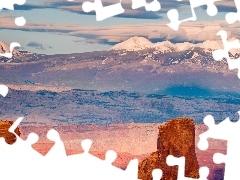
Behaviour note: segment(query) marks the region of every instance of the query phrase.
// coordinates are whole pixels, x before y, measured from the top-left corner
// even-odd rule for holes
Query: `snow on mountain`
[[[134,36],[127,40],[121,43],[117,44],[110,49],[115,50],[120,50],[125,49],[129,51],[136,51],[145,49],[150,48],[152,48],[153,44],[154,43],[151,43],[148,39],[141,37]]]
[[[200,43],[196,46],[207,50],[211,50],[210,49],[212,50],[219,49],[224,49],[224,47],[221,41],[213,41],[207,40],[202,43]]]
[[[174,44],[169,41],[162,41],[164,42],[160,42],[153,44],[152,48],[154,48],[162,52],[168,52],[175,51],[176,50]]]
[[[119,50],[136,51],[151,48],[155,49],[161,52],[167,52],[180,51],[189,50],[196,47],[204,49],[205,52],[211,52],[214,50],[220,49],[224,49],[222,42],[223,41],[215,41],[207,40],[201,43],[195,44],[187,42],[181,43],[175,43],[177,44],[172,43],[169,41],[165,41],[154,43],[152,43],[147,39],[143,37],[139,37],[135,36],[136,37],[131,37],[131,38],[125,41],[115,45],[110,49],[113,50]],[[233,54],[240,53],[240,49],[233,49],[229,51]]]
[[[0,54],[9,53],[10,51],[10,45],[2,41],[0,41]],[[15,49],[14,48],[13,53],[14,56],[22,54],[17,50]]]

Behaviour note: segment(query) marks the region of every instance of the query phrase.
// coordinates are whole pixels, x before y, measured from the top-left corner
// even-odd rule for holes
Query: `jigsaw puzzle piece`
[[[121,0],[120,1],[120,2],[115,4],[104,7],[101,0],[94,0],[94,2],[85,2],[82,4],[82,8],[84,12],[88,12],[87,13],[91,11],[95,11],[96,13],[96,19],[97,21],[101,21],[114,16],[124,13],[124,10],[121,4]]]
[[[117,153],[116,152],[112,150],[108,150],[105,155],[105,162],[109,164],[111,164],[115,161],[117,157]]]
[[[217,164],[225,163],[227,159],[226,160],[226,155],[225,155],[221,153],[215,153],[213,157],[213,161],[216,165]]]
[[[169,155],[166,159],[166,161],[167,165],[172,166],[173,166],[177,165],[178,167],[178,180],[194,180],[194,178],[185,177],[185,157],[180,157],[178,158],[171,155]],[[207,178],[209,174],[209,169],[206,167],[201,167],[199,170],[199,172],[200,176],[198,180],[207,180]]]
[[[4,97],[8,96],[7,95],[9,90],[7,86],[5,85],[0,85],[0,95]]]
[[[134,179],[138,180],[138,159],[134,159],[130,161],[126,169],[125,168],[125,172],[127,176],[128,177],[133,180],[136,180]]]
[[[208,149],[209,143],[208,145],[207,136],[209,135],[204,134],[206,135],[201,134],[200,136],[199,134],[199,138],[200,138],[198,143],[198,147],[199,149],[204,151]],[[211,127],[211,129],[215,127],[215,122],[214,118],[210,115],[207,115],[203,120],[204,124],[208,126],[209,130]]]
[[[45,156],[47,157],[54,158],[65,157],[67,156],[64,144],[60,137],[59,133],[55,130],[54,129],[50,129],[47,134],[47,138],[55,143],[54,144],[53,146],[48,152]]]
[[[225,18],[228,24],[232,24],[236,22],[236,21],[240,21],[240,1],[238,0],[234,0],[236,6],[237,12],[233,12],[227,13]]]
[[[15,24],[18,26],[24,26],[26,23],[26,19],[25,18],[21,16],[22,17],[19,17],[15,18]]]
[[[127,179],[138,180],[138,161],[136,160],[132,160],[128,166],[126,170],[123,170],[116,167],[112,165],[117,156],[117,154],[112,152],[115,152],[111,150],[106,153],[106,158],[102,166],[101,174],[100,174],[102,178],[99,179],[113,180],[112,179],[118,180]],[[109,153],[110,151],[111,153],[111,154]]]
[[[8,0],[6,1],[2,0],[1,2],[0,0],[0,10],[3,9],[14,10],[14,4],[21,5],[22,5],[26,3],[26,0]],[[24,26],[26,22],[25,18],[23,17],[17,17],[19,18],[15,18],[15,24],[18,26]]]
[[[240,128],[240,121],[236,122],[237,123],[232,123],[229,118],[227,118],[219,124],[215,124],[214,118],[210,115],[209,115],[205,117],[203,121],[206,126],[208,126],[208,130],[205,132],[199,135],[200,140],[198,145],[200,149],[205,149],[207,148],[206,145],[205,145],[208,138],[212,138],[216,139],[227,140],[234,138],[237,134],[238,135],[240,136],[240,131],[238,134],[238,132]],[[227,133],[222,133],[227,129],[229,129],[229,132]],[[240,113],[239,111],[238,113]]]
[[[37,167],[37,165],[42,164],[41,158],[43,156],[32,148],[32,145],[38,141],[38,137],[39,136],[34,133],[30,133],[27,138],[26,140],[21,139],[15,132],[15,130],[23,119],[23,117],[21,117],[14,121],[14,122],[9,129],[9,132],[13,133],[16,137],[16,141],[13,145],[6,144],[3,138],[1,138],[0,143],[1,148],[0,149],[0,154],[4,154],[5,155],[1,157],[0,169],[4,169],[4,172],[1,172],[2,177],[8,177],[7,179],[11,180],[18,179],[37,179],[34,177],[38,172],[41,167]],[[15,164],[15,160],[18,162],[24,163],[24,166],[22,165]],[[30,173],[24,173],[22,172],[26,172],[26,166],[28,171],[32,172]],[[38,164],[35,163],[38,162]],[[14,173],[13,171],[14,168]]]
[[[0,3],[0,10],[3,9],[14,10],[14,4],[22,5],[26,3],[26,0],[6,0],[8,1],[1,0]]]
[[[234,151],[236,152],[228,152],[230,151],[228,147],[228,150],[227,155],[226,155],[219,153],[215,153],[213,157],[213,159],[214,163],[218,164],[225,163],[225,169],[224,176],[224,180],[230,180],[235,179],[240,176],[239,165],[238,166],[240,158],[238,154],[239,154],[238,148],[234,148]]]
[[[207,14],[210,16],[215,16],[218,12],[216,5],[213,3],[221,0],[189,0],[190,2],[191,9],[192,15],[192,17],[187,18],[183,20],[179,20],[179,11],[178,13],[177,9],[172,9],[167,12],[167,15],[169,19],[171,22],[167,24],[169,27],[176,31],[178,30],[181,23],[189,21],[196,21],[197,19],[195,11],[195,8],[205,5],[207,5]],[[177,1],[181,1],[183,0],[179,0]]]
[[[228,180],[233,179],[240,176],[240,173],[238,164],[240,161],[240,157],[239,153],[240,145],[239,139],[240,135],[240,121],[235,122],[231,122],[229,118],[226,118],[225,120],[218,124],[213,123],[214,120],[212,116],[209,115],[204,118],[204,124],[208,125],[208,130],[200,135],[199,134],[200,140],[198,145],[200,149],[207,149],[204,145],[208,139],[208,138],[212,138],[222,140],[226,140],[227,142],[227,154],[225,155],[218,153],[214,154],[213,159],[213,160],[216,164],[225,163],[225,167],[224,180]],[[238,111],[239,116],[240,115],[240,111]],[[200,141],[204,141],[204,143],[202,142]]]
[[[68,179],[67,175],[65,172],[65,165],[67,162],[67,156],[64,144],[60,137],[59,133],[54,129],[50,129],[47,134],[47,137],[49,140],[54,142],[54,144],[50,150],[49,150],[45,156],[43,156],[45,167],[44,167],[46,175],[47,174],[49,174],[48,179]]]
[[[25,154],[20,156],[22,156],[22,157],[26,155],[27,156],[35,156],[42,157],[42,155],[36,151],[33,150],[32,145],[36,143],[38,141],[39,137],[38,135],[34,133],[30,133],[25,141],[20,137],[16,134],[15,129],[19,126],[21,122],[24,118],[23,117],[19,117],[10,127],[8,130],[8,131],[16,136],[16,141],[13,145],[9,145],[10,148],[11,146],[11,150],[16,151],[21,154]]]
[[[0,10],[3,9],[14,10],[14,4],[22,5],[26,3],[26,0],[6,0],[8,1],[1,0],[0,3]],[[12,58],[12,54],[14,47],[21,47],[19,43],[15,42],[14,42],[10,44],[10,52],[8,53],[1,54],[0,52],[0,56],[3,56],[7,58]],[[15,18],[15,24],[18,26],[24,26],[26,23],[26,19],[23,17],[19,17]]]
[[[68,173],[68,178],[66,179],[76,180],[83,179],[81,180],[96,179],[102,179],[100,178],[99,178],[101,173],[103,164],[105,164],[104,161],[94,156],[89,153],[92,143],[93,142],[89,139],[86,139],[81,142],[82,150],[83,148],[83,153],[79,154],[75,154],[67,156],[67,163],[65,164],[75,164],[73,163],[78,162],[80,163],[76,166],[73,166],[69,172]],[[93,172],[94,170],[94,174]]]
[[[12,42],[10,45],[10,52],[8,53],[1,54],[0,52],[0,56],[2,56],[8,58],[12,58],[13,55],[12,54],[15,47],[21,47],[19,43],[15,42]]]
[[[141,7],[145,7],[145,10],[148,11],[159,11],[161,9],[161,5],[158,0],[154,0],[150,3],[147,3],[146,0],[132,0],[132,9],[137,9]]]
[[[86,139],[82,141],[81,144],[82,148],[84,151],[84,153],[89,153],[90,149],[92,145],[92,141],[90,139]]]
[[[120,180],[125,179],[138,180],[138,161],[137,159],[131,160],[125,171],[112,165],[112,163],[116,160],[117,156],[116,152],[112,150],[108,150],[105,154],[105,159],[103,160],[94,156],[89,153],[92,143],[91,139],[86,139],[81,142],[81,145],[84,152],[82,154],[70,155],[68,159],[68,163],[72,163],[69,161],[77,161],[81,162],[80,166],[74,167],[73,168],[70,173],[74,180],[80,179],[87,180],[92,179],[96,179],[113,180],[111,179]],[[81,169],[80,173],[79,169]],[[94,171],[94,173],[91,172]]]
[[[238,77],[240,80],[240,58],[235,59],[231,59],[229,56],[229,51],[232,49],[236,49],[240,48],[240,44],[239,40],[229,41],[227,41],[227,32],[223,30],[220,31],[216,34],[220,36],[221,36],[222,41],[223,43],[224,49],[221,49],[213,51],[213,58],[217,61],[222,60],[220,59],[226,58],[228,65],[228,66],[230,70],[234,69],[238,69]]]
[[[222,30],[217,32],[217,35],[221,37],[223,45],[223,49],[213,51],[213,58],[218,61],[222,59],[222,58],[226,58],[229,57],[229,51],[232,49],[236,48],[240,48],[240,45],[239,40],[229,41],[231,42],[227,41],[228,37],[226,36],[228,36],[226,31],[224,30]]]
[[[161,169],[154,169],[152,172],[152,174],[153,180],[160,180],[162,177],[163,173]]]

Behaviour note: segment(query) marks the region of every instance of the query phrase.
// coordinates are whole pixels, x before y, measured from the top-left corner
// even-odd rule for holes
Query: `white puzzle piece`
[[[8,96],[7,95],[9,90],[7,86],[5,85],[0,85],[0,95],[4,97]]]
[[[225,155],[218,153],[214,154],[213,159],[215,164],[225,163],[225,167],[224,180],[232,180],[237,178],[235,177],[240,177],[240,172],[238,164],[240,160],[239,149],[240,151],[240,143],[239,139],[240,135],[240,121],[235,122],[231,122],[229,118],[227,118],[223,121],[220,123],[216,125],[214,119],[211,115],[209,115],[204,118],[204,124],[208,126],[208,130],[200,135],[199,136],[200,140],[198,144],[199,149],[202,150],[207,150],[208,148],[208,138],[210,138],[222,140],[226,140],[227,142],[227,154]],[[238,113],[240,116],[240,111]]]
[[[14,10],[14,4],[23,5],[26,3],[26,0],[0,0],[0,10],[4,9],[13,10]],[[8,58],[12,58],[13,49],[16,47],[21,47],[19,43],[15,42],[12,42],[10,45],[10,52],[9,52],[2,54],[0,52],[0,56],[2,56]],[[15,18],[15,24],[18,26],[24,26],[26,24],[26,20],[23,16]]]
[[[118,3],[104,7],[101,0],[94,0],[94,2],[85,2],[82,4],[82,8],[84,12],[88,12],[87,13],[91,11],[95,11],[96,13],[96,19],[97,21],[101,21],[114,16],[124,13],[124,9],[122,8],[121,1]]]
[[[235,59],[231,59],[229,55],[229,51],[232,49],[236,49],[240,48],[240,44],[239,40],[229,41],[227,41],[227,32],[223,30],[220,31],[216,34],[220,36],[221,36],[222,42],[224,47],[221,49],[213,51],[213,58],[217,61],[222,60],[220,59],[226,58],[228,65],[230,70],[234,69],[238,69],[238,77],[240,80],[240,70],[239,72],[240,66],[240,58]]]
[[[161,9],[161,5],[158,0],[154,0],[150,3],[147,3],[146,0],[132,0],[132,9],[137,9],[141,7],[145,7],[145,10],[148,11],[159,11]]]
[[[176,180],[195,180],[197,179],[186,177],[185,176],[185,158],[184,156],[179,158],[175,157],[171,155],[169,155],[166,160],[167,165],[172,166],[173,166],[177,165],[178,167],[178,179]],[[206,167],[202,167],[199,169],[199,173],[200,177],[198,180],[207,180],[207,178],[209,174],[209,169]]]
[[[213,3],[221,0],[189,0],[191,8],[192,16],[192,17],[187,18],[183,20],[179,20],[179,11],[178,13],[177,9],[172,9],[167,12],[167,15],[169,19],[171,22],[167,24],[169,27],[176,31],[178,30],[181,23],[189,21],[196,21],[197,19],[195,11],[195,8],[205,5],[207,5],[207,14],[210,16],[215,16],[218,12],[217,7]],[[179,0],[177,1],[181,1],[183,0]]]
[[[0,56],[3,56],[7,58],[12,58],[13,55],[12,54],[15,47],[21,47],[19,43],[15,42],[14,42],[10,44],[10,52],[2,54],[0,52]]]
[[[227,22],[227,23],[232,24],[236,22],[236,21],[240,21],[240,1],[238,0],[234,0],[236,6],[237,12],[233,12],[227,13],[225,18]]]

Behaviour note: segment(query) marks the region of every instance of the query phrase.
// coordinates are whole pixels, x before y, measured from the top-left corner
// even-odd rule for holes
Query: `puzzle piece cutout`
[[[238,0],[234,0],[236,6],[237,12],[233,12],[227,13],[225,18],[227,22],[227,23],[232,24],[236,22],[236,21],[240,21],[240,1]]]
[[[22,5],[26,3],[26,0],[6,0],[8,1],[1,0],[0,3],[0,10],[6,8],[4,9],[14,10],[14,4]]]
[[[112,165],[117,157],[117,152],[110,150],[105,153],[105,161],[94,156],[89,153],[92,143],[91,139],[86,139],[81,142],[81,145],[83,149],[83,153],[71,155],[67,156],[64,145],[57,131],[53,129],[49,130],[47,134],[47,138],[55,143],[51,150],[44,156],[33,149],[32,145],[37,142],[39,137],[34,133],[30,133],[25,141],[20,138],[14,131],[23,119],[23,117],[19,117],[12,125],[9,129],[10,132],[16,135],[17,141],[12,145],[6,144],[3,138],[0,138],[0,154],[1,158],[0,169],[4,172],[1,172],[2,177],[7,177],[8,180],[22,179],[29,180],[34,178],[38,180],[47,179],[63,179],[80,180],[78,179],[87,180],[93,180],[97,179],[112,180],[112,179],[119,180],[125,179],[130,180],[138,180],[138,160],[136,159],[131,160],[126,169],[124,170],[118,168]],[[178,180],[196,180],[192,178],[185,177],[185,157],[177,158],[171,155],[167,157],[166,161],[169,166],[173,166],[178,165]],[[206,167],[201,167],[199,170],[200,178],[197,180],[206,180],[210,170]],[[163,173],[161,169],[153,169],[152,174],[153,180],[161,180]],[[22,165],[16,168],[14,173],[12,173],[13,161],[23,163]],[[203,122],[208,123],[209,127],[212,127],[213,121],[208,115]],[[224,160],[225,157],[221,155],[216,155],[216,159]]]
[[[32,145],[37,142],[39,137],[34,133],[29,133],[27,140],[23,140],[14,132],[15,130],[23,119],[23,117],[19,117],[12,125],[9,129],[10,132],[17,136],[17,141],[11,145],[5,144],[4,138],[0,138],[0,160],[1,158],[0,169],[5,172],[1,172],[1,177],[7,177],[8,180],[22,179],[29,180],[35,179],[39,180],[46,179],[53,179],[90,180],[101,179],[110,180],[115,179],[120,180],[124,179],[133,180],[138,180],[137,176],[138,172],[138,159],[133,159],[125,170],[120,169],[112,165],[117,156],[116,152],[110,150],[106,152],[105,159],[104,161],[90,154],[89,151],[92,144],[92,141],[88,139],[82,141],[82,147],[84,151],[82,154],[68,155],[67,157],[65,148],[57,131],[53,129],[49,130],[47,136],[48,139],[54,141],[55,143],[51,150],[44,156],[33,149]],[[21,161],[21,166],[15,165],[13,174],[13,163]]]
[[[14,4],[22,5],[26,3],[26,0],[5,0],[7,1],[1,0],[0,3],[0,10],[3,9],[14,10]],[[10,52],[9,52],[2,54],[0,52],[0,56],[2,56],[8,58],[12,58],[13,49],[16,47],[21,47],[19,43],[15,42],[14,42],[10,44]],[[26,20],[23,16],[15,18],[15,24],[18,26],[24,26],[26,24]]]
[[[39,162],[37,163],[41,164],[41,157],[42,155],[36,151],[33,151],[32,146],[32,144],[36,143],[38,139],[37,135],[33,133],[30,133],[27,138],[26,141],[23,140],[14,132],[16,128],[22,120],[23,118],[21,117],[16,120],[9,129],[9,132],[13,133],[16,137],[16,141],[14,144],[10,145],[6,144],[4,138],[0,138],[0,147],[1,161],[0,166],[1,172],[1,176],[7,179],[11,180],[19,178],[20,179],[35,179],[34,175],[37,173],[36,166],[31,165],[35,163],[33,162]],[[20,167],[18,162],[24,163],[25,166],[20,165]],[[27,172],[25,171],[30,172],[32,173],[24,173],[22,172]],[[14,167],[14,173],[12,172]]]
[[[199,141],[198,146],[200,150],[204,150],[208,149],[208,138],[210,138],[222,140],[226,140],[227,142],[227,153],[228,154],[224,155],[220,153],[215,153],[213,157],[213,160],[215,164],[225,163],[225,167],[224,180],[229,180],[236,179],[236,177],[240,177],[239,165],[240,159],[239,151],[240,149],[240,143],[239,139],[240,135],[240,121],[235,122],[231,122],[229,118],[227,118],[223,121],[220,123],[216,125],[215,122],[214,118],[210,115],[209,115],[204,118],[204,124],[208,126],[208,130],[200,135],[199,136],[200,140]],[[240,110],[238,113],[240,117]]]
[[[210,16],[215,16],[218,12],[216,5],[213,3],[221,0],[189,0],[190,2],[191,9],[192,15],[192,17],[187,18],[183,20],[179,20],[179,11],[178,13],[177,9],[172,9],[167,12],[167,15],[169,19],[171,22],[167,24],[169,27],[176,31],[178,30],[181,23],[189,21],[196,21],[197,19],[196,13],[195,12],[195,8],[205,5],[207,5],[207,14]],[[183,0],[179,0],[177,1],[181,1]]]
[[[80,154],[72,155],[68,156],[68,162],[70,159],[70,162],[74,161],[81,162],[85,162],[87,163],[82,163],[78,166],[73,168],[69,174],[71,174],[71,179],[79,179],[79,169],[81,169],[81,177],[84,179],[105,179],[109,180],[116,179],[122,179],[137,180],[138,168],[138,161],[137,159],[131,160],[125,171],[114,166],[112,166],[112,164],[117,157],[117,153],[111,150],[107,151],[105,155],[105,160],[102,160],[90,154],[89,153],[90,148],[92,143],[92,141],[88,139],[84,139],[81,144],[84,151],[82,154]]]
[[[240,58],[235,59],[231,59],[229,56],[229,51],[232,49],[236,49],[240,48],[240,44],[239,40],[229,41],[227,39],[227,32],[224,30],[222,30],[218,32],[217,35],[221,36],[222,41],[223,43],[224,49],[221,49],[213,51],[213,58],[217,61],[222,60],[220,59],[226,58],[228,65],[230,70],[234,69],[238,69],[238,77],[240,80]]]
[[[162,176],[163,173],[161,169],[154,169],[152,172],[152,174],[153,180],[159,180],[163,177]]]
[[[166,158],[166,162],[168,164],[166,165],[173,166],[177,165],[178,167],[178,180],[194,180],[194,178],[185,177],[185,158],[184,156],[179,158],[175,157],[171,155],[170,155]],[[207,180],[207,178],[209,174],[209,169],[206,167],[201,167],[199,170],[199,172],[200,176],[198,180]]]
[[[12,42],[10,45],[10,52],[8,53],[1,54],[0,52],[0,56],[2,56],[8,58],[12,58],[13,54],[12,54],[15,47],[21,47],[19,43],[15,42]]]
[[[115,4],[104,7],[101,0],[94,0],[94,2],[84,2],[82,5],[82,7],[83,11],[89,13],[91,11],[95,11],[96,13],[96,19],[97,21],[101,21],[106,19],[110,17],[111,17],[124,13],[125,10],[123,8],[121,4],[121,0],[120,1],[120,2]]]
[[[8,96],[7,95],[9,90],[7,86],[5,85],[0,85],[0,95],[4,97]]]
[[[0,3],[0,10],[3,9],[14,10],[14,4],[23,5],[26,3],[26,0],[6,0],[8,1],[1,0]],[[15,24],[18,26],[24,26],[26,22],[26,21],[24,17],[17,17],[15,20]]]
[[[132,9],[137,9],[144,6],[146,11],[159,11],[161,9],[161,5],[158,0],[154,0],[150,3],[147,3],[146,0],[132,0]]]
[[[64,143],[62,141],[60,137],[58,132],[56,130],[52,129],[50,129],[47,134],[47,138],[52,141],[55,142],[53,146],[48,152],[45,156],[53,158],[57,158],[65,156],[67,156],[65,149]]]

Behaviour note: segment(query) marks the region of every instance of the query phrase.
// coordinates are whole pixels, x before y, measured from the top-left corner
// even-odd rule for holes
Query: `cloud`
[[[121,14],[116,16],[117,17],[127,18],[144,19],[162,19],[162,15],[166,13],[169,10],[175,8],[181,11],[183,6],[188,6],[188,12],[191,13],[190,4],[189,6],[189,1],[164,0],[159,0],[159,1],[161,5],[161,10],[157,12],[147,12],[144,7],[140,8],[134,10],[131,8],[132,2],[131,0],[122,0],[121,2],[125,12]],[[82,6],[83,2],[85,2],[88,0],[76,0],[69,2],[70,1],[50,0],[45,0],[40,4],[26,3],[26,4],[19,6],[20,5],[15,5],[15,10],[24,10],[43,9],[48,8],[59,9],[79,14],[92,15],[96,15],[94,11],[87,13],[86,13],[82,10]],[[102,0],[103,6],[114,5],[112,4],[119,3],[119,0]],[[186,12],[186,7],[185,7],[184,12],[185,14]],[[181,17],[181,12],[180,14],[180,19]],[[147,1],[150,2],[152,1]]]
[[[15,4],[14,6],[14,10],[24,10],[24,11],[36,9],[40,9],[51,8],[51,7],[47,5],[43,5],[33,4],[25,3],[27,4],[21,5]]]
[[[40,5],[38,3],[37,5],[33,4],[17,5],[15,5],[15,10],[22,10],[27,11],[25,10],[41,9],[45,9],[49,8],[54,9],[58,9],[68,11],[74,13],[88,15],[96,15],[95,11],[92,11],[88,13],[85,13],[82,9],[82,2],[86,2],[84,1],[81,2],[79,1],[74,2],[76,1],[71,2],[65,1],[48,1],[50,2],[45,1],[45,3]],[[162,19],[162,16],[158,13],[160,12],[146,12],[145,8],[140,8],[135,10],[131,9],[131,7],[127,5],[124,9],[125,9],[125,12],[114,17],[130,18],[141,19]],[[105,5],[110,5],[114,3],[106,2]]]
[[[10,21],[11,18],[6,16],[0,16],[0,28],[5,29],[11,29],[27,31],[44,32],[49,32],[61,34],[69,36],[79,37],[84,38],[86,43],[99,44],[104,44],[113,45],[134,36],[141,36],[147,38],[153,42],[157,42],[167,40],[174,42],[202,42],[206,40],[220,40],[219,36],[216,35],[218,31],[223,29],[230,32],[231,37],[235,37],[240,39],[240,24],[236,23],[231,25],[227,24],[224,20],[212,21],[208,21],[186,22],[181,25],[179,30],[175,31],[170,28],[166,25],[168,22],[137,24],[113,25],[111,26],[87,26],[76,24],[71,24],[43,23],[39,23],[27,21],[26,25],[23,27],[16,27],[13,21]],[[46,48],[45,46],[35,45],[38,48]]]
[[[28,47],[32,47],[39,50],[46,50],[48,48],[53,48],[51,46],[45,45],[41,43],[34,41],[32,41],[27,44]]]
[[[121,0],[122,5],[125,10],[126,11],[122,14],[115,16],[118,17],[126,18],[145,19],[162,19],[165,14],[171,9],[177,9],[179,12],[179,18],[181,19],[182,15],[187,14],[185,13],[191,14],[191,8],[189,0],[184,0],[180,1],[174,0],[157,0],[159,1],[161,5],[161,9],[157,12],[147,12],[144,7],[137,9],[133,10],[131,7],[132,3],[132,0]],[[53,0],[43,0],[41,4],[26,3],[23,5],[15,5],[15,10],[24,10],[43,9],[47,8],[58,9],[68,11],[73,13],[89,15],[96,15],[94,11],[87,13],[83,12],[82,7],[83,2],[87,2],[87,0],[75,0],[70,2],[66,0],[67,1]],[[232,1],[219,1],[214,3],[217,7],[219,12],[235,12],[237,11],[235,3]],[[106,6],[116,4],[114,3],[119,3],[119,0],[102,0],[103,6]],[[207,6],[201,6],[200,8],[206,10]],[[146,2],[150,2],[153,0],[149,0]],[[93,2],[93,0],[88,1]]]

